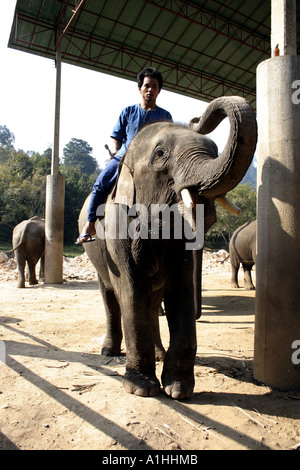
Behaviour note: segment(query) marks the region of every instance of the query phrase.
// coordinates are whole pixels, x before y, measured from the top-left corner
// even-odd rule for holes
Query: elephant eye
[[[151,158],[150,165],[157,171],[161,171],[166,169],[166,165],[168,158],[168,152],[163,149],[164,148],[158,147],[157,147],[153,153]]]

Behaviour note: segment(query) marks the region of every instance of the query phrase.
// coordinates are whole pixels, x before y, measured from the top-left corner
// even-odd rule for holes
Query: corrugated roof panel
[[[221,94],[240,94],[255,104],[255,71],[258,63],[270,57],[270,1],[252,0],[248,2],[240,0],[223,1],[219,0],[117,0],[86,0],[82,4],[76,0],[17,0],[16,8],[9,43],[10,47],[51,58],[55,58],[56,26],[61,19],[64,32],[62,43],[62,61],[134,80],[140,68],[150,64],[158,67],[164,72],[165,88],[176,92],[210,101]],[[297,26],[300,37],[300,21]],[[76,5],[81,6],[76,13]],[[299,1],[296,8],[300,11]]]

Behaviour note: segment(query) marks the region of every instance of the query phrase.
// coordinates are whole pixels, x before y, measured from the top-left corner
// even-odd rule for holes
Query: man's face
[[[160,91],[159,86],[158,80],[155,78],[145,77],[143,83],[142,87],[140,88],[139,89],[143,99],[146,103],[155,103],[158,95]]]

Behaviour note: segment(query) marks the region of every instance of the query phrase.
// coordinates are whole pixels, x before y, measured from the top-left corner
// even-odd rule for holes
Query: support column
[[[52,156],[51,175],[47,176],[46,195],[45,228],[45,283],[62,283],[63,279],[63,235],[64,213],[65,180],[64,176],[59,174],[59,141],[60,119],[61,72],[61,42],[57,44],[56,59],[56,91],[55,114],[54,137]],[[60,31],[57,31],[57,32],[60,37]]]
[[[280,55],[296,55],[297,53],[296,19],[296,0],[272,0],[271,19],[271,49],[273,53],[278,43]]]
[[[257,248],[256,281],[256,307],[254,361],[254,375],[257,380],[277,389],[288,390],[300,388],[300,294],[299,279],[300,255],[300,193],[299,189],[300,175],[300,105],[292,99],[294,91],[293,84],[300,79],[300,57],[295,55],[296,24],[290,20],[297,3],[293,0],[272,0],[272,49],[279,43],[280,56],[269,59],[260,64],[257,69],[257,105],[258,139],[257,153],[258,167]]]
[[[64,176],[58,174],[56,175],[47,175],[46,196],[45,231],[45,237],[46,241],[45,250],[45,283],[52,284],[63,282],[63,236],[64,214],[64,203],[65,181]]]

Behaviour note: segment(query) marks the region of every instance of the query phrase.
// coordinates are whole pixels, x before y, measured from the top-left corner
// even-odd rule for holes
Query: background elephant
[[[233,288],[239,288],[238,279],[238,272],[241,263],[244,271],[244,288],[250,290],[254,290],[255,288],[252,281],[251,272],[253,265],[256,264],[256,231],[257,225],[256,221],[248,222],[236,229],[231,238],[229,245],[229,249],[232,275],[231,278],[231,284]]]
[[[214,200],[224,201],[223,195],[237,185],[243,177],[253,157],[257,136],[255,115],[251,107],[244,99],[237,97],[225,97],[212,101],[201,119],[192,119],[190,127],[177,124],[164,122],[150,124],[139,131],[120,164],[117,185],[108,198],[104,217],[98,223],[96,241],[85,245],[85,250],[97,271],[107,317],[105,342],[101,354],[119,355],[122,337],[121,316],[126,346],[126,371],[122,382],[127,392],[143,396],[154,396],[160,392],[160,384],[155,373],[155,357],[164,358],[162,384],[166,394],[176,399],[192,396],[194,384],[194,362],[196,353],[195,290],[199,290],[199,279],[194,287],[194,265],[202,259],[198,252],[187,248],[185,237],[177,238],[171,233],[168,239],[162,238],[163,220],[158,226],[158,230],[150,230],[149,221],[154,204],[169,208],[178,205],[182,211],[185,206],[194,205],[192,224],[197,224],[195,216],[198,207],[204,207],[204,226],[205,232],[216,220]],[[226,146],[219,157],[215,143],[202,134],[211,132],[225,116],[229,117],[231,131]],[[158,317],[158,309],[163,298],[170,334],[170,343],[166,354],[160,341]],[[82,209],[79,219],[79,233],[85,223],[88,204],[88,199]],[[130,230],[124,235],[124,225],[130,228],[134,227],[140,236],[129,236]],[[136,216],[136,208],[143,212],[145,217]]]
[[[34,285],[38,283],[35,270],[37,262],[41,259],[40,266],[40,272],[39,277],[41,280],[44,276],[44,262],[45,240],[45,224],[44,220],[35,216],[28,220],[24,220],[14,228],[12,236],[12,242],[13,248],[10,252],[15,251],[15,255],[17,263],[18,273],[18,280],[17,287],[21,288],[25,288],[25,266],[27,261],[29,275],[29,284]]]

